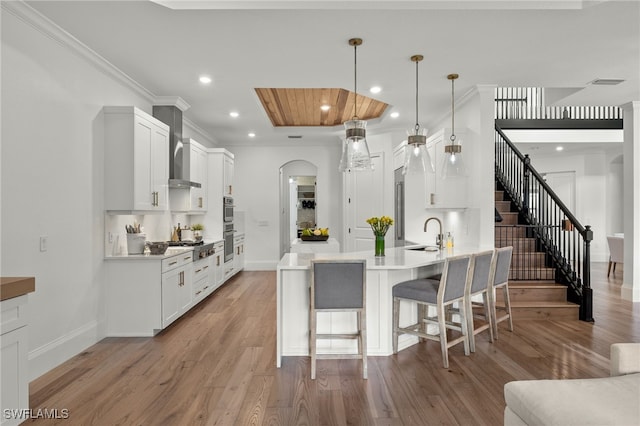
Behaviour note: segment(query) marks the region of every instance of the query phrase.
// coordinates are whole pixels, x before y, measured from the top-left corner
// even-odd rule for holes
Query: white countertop
[[[278,264],[278,270],[282,270],[309,269],[311,259],[365,259],[367,263],[367,269],[379,269],[383,270],[400,269],[409,269],[441,263],[448,257],[473,253],[481,250],[477,247],[457,247],[446,249],[433,251],[417,250],[410,250],[407,248],[416,246],[407,246],[398,248],[387,248],[383,257],[375,257],[373,248],[367,251],[343,253],[322,253],[318,254],[310,253],[288,253],[284,255]]]
[[[165,253],[160,255],[142,254],[134,254],[130,255],[125,253],[119,255],[107,256],[104,257],[105,260],[161,260],[181,254],[185,252],[194,250],[194,246],[172,246],[168,247]],[[211,241],[207,240],[204,244],[224,242],[223,240],[215,241]]]

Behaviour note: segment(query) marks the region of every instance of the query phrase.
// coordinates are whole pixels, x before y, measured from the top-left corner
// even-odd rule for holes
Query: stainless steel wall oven
[[[234,208],[233,199],[232,197],[223,197],[223,221],[226,223],[232,223],[233,221],[234,214],[233,213]]]
[[[233,260],[234,254],[234,228],[233,223],[225,223],[224,226],[223,236],[224,240],[224,259],[225,263]]]

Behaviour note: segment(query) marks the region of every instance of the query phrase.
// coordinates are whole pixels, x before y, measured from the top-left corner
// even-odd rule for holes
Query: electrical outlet
[[[40,236],[40,252],[46,252],[48,248],[48,236]]]

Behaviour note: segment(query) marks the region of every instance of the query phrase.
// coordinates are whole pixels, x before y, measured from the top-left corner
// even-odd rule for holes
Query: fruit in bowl
[[[313,240],[324,241],[328,238],[329,234],[329,228],[304,228],[301,233],[301,237],[305,237],[303,239],[309,240]]]

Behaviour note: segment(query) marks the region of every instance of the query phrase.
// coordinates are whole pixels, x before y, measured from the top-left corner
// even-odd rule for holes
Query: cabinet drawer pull
[[[203,269],[199,269],[195,271],[196,274],[201,272],[202,270]]]
[[[187,257],[184,257],[183,260],[187,261],[191,259],[191,256]]]
[[[205,286],[203,290],[207,290],[205,289],[209,288],[208,284],[207,286]]]
[[[177,261],[172,261],[174,262],[170,262],[169,265],[170,266],[174,265],[178,263]]]
[[[202,291],[198,291],[197,293],[196,291],[196,295],[197,297],[200,293],[201,294]]]

